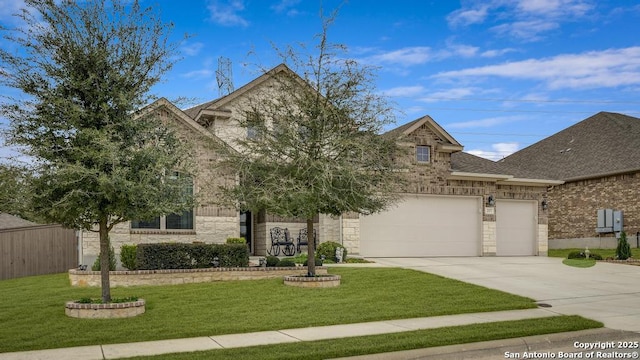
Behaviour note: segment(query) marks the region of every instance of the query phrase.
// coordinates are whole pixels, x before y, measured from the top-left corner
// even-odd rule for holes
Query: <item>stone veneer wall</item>
[[[493,221],[483,221],[482,246],[482,256],[495,256],[497,252],[497,228],[495,220]]]
[[[624,228],[628,237],[635,238],[636,233],[640,231],[640,172],[618,175],[570,182],[553,187],[548,191],[549,233],[549,238],[552,243],[554,239],[582,239],[599,242],[598,238],[604,238],[613,237],[613,234],[599,234],[594,231],[597,225],[597,210],[608,208],[624,211]],[[604,242],[603,243],[615,244],[615,240]]]
[[[239,222],[238,217],[230,217],[196,216],[194,226],[196,231],[167,231],[143,229],[137,230],[130,229],[130,223],[126,222],[118,224],[114,227],[110,233],[110,240],[115,252],[117,260],[119,264],[120,249],[122,245],[127,244],[155,243],[166,242],[189,243],[198,241],[208,243],[225,243],[228,237],[236,237],[239,232]],[[83,231],[82,235],[83,239],[82,244],[83,259],[82,263],[91,266],[97,257],[100,251],[98,232]]]

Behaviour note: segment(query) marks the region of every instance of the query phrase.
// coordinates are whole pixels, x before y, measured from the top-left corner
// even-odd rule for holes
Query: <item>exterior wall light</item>
[[[548,208],[548,203],[546,199],[543,199],[541,203],[541,205],[542,209],[546,211]]]
[[[495,199],[493,195],[489,195],[487,199],[487,205],[490,206],[494,206],[495,204]]]

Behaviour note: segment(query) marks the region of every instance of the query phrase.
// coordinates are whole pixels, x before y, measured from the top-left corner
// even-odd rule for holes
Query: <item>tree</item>
[[[24,219],[37,222],[38,220],[30,210],[28,206],[30,193],[28,189],[29,178],[29,174],[26,170],[24,165],[8,163],[0,163],[0,212],[6,213],[18,216]]]
[[[225,201],[253,211],[262,210],[284,217],[296,217],[306,219],[307,233],[310,237],[308,244],[308,256],[309,276],[315,276],[315,248],[312,240],[314,217],[319,214],[338,216],[347,212],[369,214],[381,211],[394,201],[402,179],[395,159],[399,151],[396,139],[379,135],[385,125],[394,122],[393,109],[384,98],[374,92],[374,69],[342,56],[347,51],[343,46],[328,44],[327,31],[336,13],[323,21],[322,33],[318,35],[317,55],[304,56],[291,47],[279,54],[294,66],[295,72],[280,66],[266,73],[275,84],[267,93],[255,94],[248,102],[247,109],[239,123],[253,135],[238,140],[232,147],[220,148],[224,160],[221,164],[239,175],[238,184],[222,188]]]
[[[180,211],[193,206],[193,196],[180,191],[190,179],[185,176],[173,176],[174,172],[186,172],[188,149],[183,146],[175,130],[154,115],[153,109],[138,110],[151,100],[150,89],[173,64],[177,45],[169,42],[167,29],[173,26],[162,23],[151,8],[142,8],[137,1],[119,1],[25,0],[26,7],[19,15],[26,26],[15,29],[3,29],[4,37],[21,50],[15,51],[0,50],[0,84],[22,91],[20,97],[11,98],[1,105],[2,115],[11,120],[9,142],[23,147],[27,155],[35,159],[32,183],[32,209],[47,220],[75,228],[98,231],[100,240],[102,301],[111,302],[109,275],[109,233],[116,224],[134,219],[149,219],[156,216]]]
[[[630,246],[627,240],[626,234],[624,231],[620,233],[616,250],[616,259],[621,260],[626,260],[632,256],[630,248]]]

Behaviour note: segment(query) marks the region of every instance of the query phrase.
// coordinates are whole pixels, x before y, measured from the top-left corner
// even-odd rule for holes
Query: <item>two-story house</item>
[[[406,174],[409,185],[400,202],[386,211],[375,215],[344,214],[338,217],[319,215],[316,220],[319,241],[335,241],[344,245],[351,254],[374,257],[405,256],[475,256],[546,255],[548,230],[545,200],[547,186],[563,182],[557,181],[515,177],[497,163],[462,152],[463,146],[429,116],[424,116],[381,135],[393,137],[408,150],[405,161],[410,166]],[[221,207],[215,203],[217,185],[236,180],[234,175],[222,173],[215,165],[218,157],[210,141],[232,144],[237,137],[250,136],[249,129],[238,126],[238,120],[251,97],[273,90],[273,77],[282,72],[292,72],[286,65],[280,65],[228,95],[183,111],[165,99],[160,99],[141,111],[156,111],[161,119],[176,124],[185,140],[191,143],[196,165],[193,174],[193,188],[200,200],[199,205],[191,211],[159,217],[150,221],[137,221],[119,224],[111,232],[111,241],[117,253],[122,244],[154,242],[202,242],[223,243],[229,237],[246,237],[253,255],[265,255],[270,244],[268,230],[276,226],[288,228],[293,237],[305,226],[305,219],[280,218],[262,211],[258,213],[240,212],[233,208]],[[97,235],[90,232],[82,232],[82,263],[92,263],[99,251]]]

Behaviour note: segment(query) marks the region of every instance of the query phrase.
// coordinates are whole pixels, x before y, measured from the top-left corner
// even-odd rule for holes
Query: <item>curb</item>
[[[559,333],[473,343],[455,345],[366,355],[352,357],[338,358],[333,360],[420,360],[479,359],[539,358],[559,358],[558,353],[584,353],[597,350],[588,350],[574,347],[574,344],[613,342],[624,341],[636,342],[640,341],[640,333],[604,328]],[[596,351],[624,353],[639,352],[640,349],[619,349],[601,350]],[[533,353],[534,356],[525,357],[524,352]],[[630,359],[637,358],[629,355]]]

